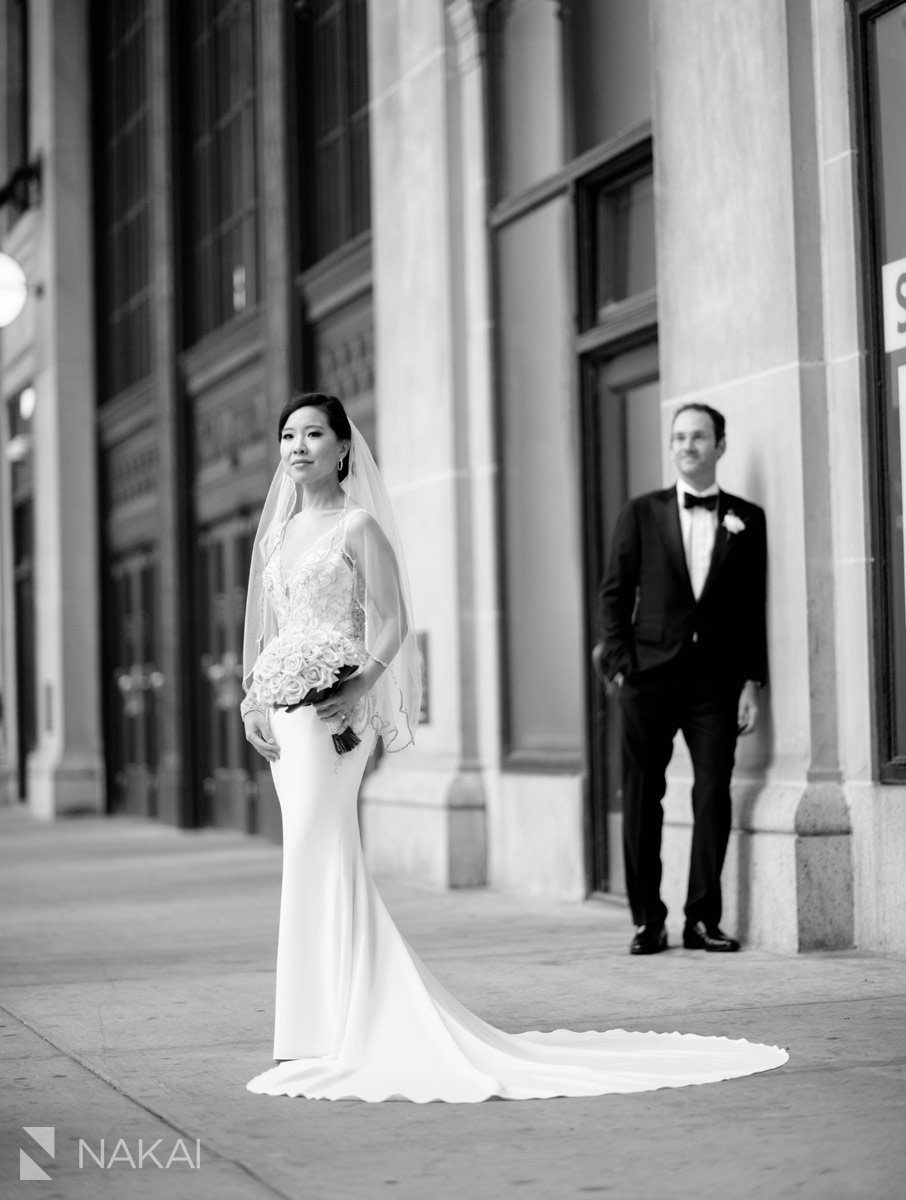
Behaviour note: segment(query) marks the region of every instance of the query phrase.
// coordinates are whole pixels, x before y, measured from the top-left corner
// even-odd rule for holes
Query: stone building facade
[[[588,664],[596,632],[596,589],[615,512],[626,496],[670,480],[666,435],[675,406],[699,398],[720,407],[729,423],[720,481],[765,506],[768,520],[771,683],[761,730],[739,746],[725,921],[750,942],[789,952],[824,947],[906,952],[901,910],[906,849],[906,598],[899,389],[906,389],[906,224],[896,198],[906,179],[906,150],[896,122],[906,94],[906,4],[897,0],[131,0],[2,0],[3,177],[36,167],[0,211],[1,248],[22,263],[32,287],[24,314],[0,334],[0,643],[5,798],[49,819],[77,810],[126,811],[189,827],[214,823],[279,838],[279,816],[266,765],[245,745],[237,712],[244,577],[258,510],[276,459],[276,416],[294,386],[335,391],[371,439],[390,485],[408,548],[427,693],[416,750],[379,759],[363,785],[362,824],[372,866],[443,886],[480,885],[576,900],[621,892],[617,721]],[[665,840],[666,898],[679,919],[689,839],[689,764],[680,740],[670,772]]]

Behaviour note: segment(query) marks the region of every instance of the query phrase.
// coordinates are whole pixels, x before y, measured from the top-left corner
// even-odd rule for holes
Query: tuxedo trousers
[[[693,833],[685,912],[688,924],[701,920],[708,926],[719,924],[722,910],[721,876],[731,827],[730,786],[738,734],[738,704],[741,687],[725,681],[714,681],[695,659],[694,649],[682,655],[661,678],[630,677],[621,687],[623,848],[627,894],[635,925],[661,926],[668,913],[660,894],[662,872],[661,846],[666,773],[677,732],[683,732],[693,767],[692,807]]]

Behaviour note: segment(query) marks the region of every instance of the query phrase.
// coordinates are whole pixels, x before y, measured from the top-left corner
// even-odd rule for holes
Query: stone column
[[[31,4],[32,150],[43,159],[43,200],[35,222],[35,281],[44,291],[36,307],[34,383],[37,393],[34,429],[38,744],[27,771],[32,813],[45,819],[74,810],[104,810],[104,766],[101,752],[100,639],[98,600],[98,518],[96,502],[96,396],[94,356],[90,140],[89,17],[87,0],[76,0],[62,5]]]
[[[415,750],[385,757],[364,790],[363,831],[372,867],[448,886],[479,884],[486,880],[485,785],[497,753],[497,607],[494,586],[494,461],[489,360],[483,95],[477,21],[469,5],[430,0],[416,6],[399,0],[383,0],[370,6],[371,139],[378,451],[393,497],[410,568],[416,624],[427,640],[428,721],[419,728]]]
[[[734,833],[724,879],[726,921],[750,940],[782,950],[848,946],[852,939],[852,878],[848,814],[840,782],[835,676],[835,587],[829,475],[829,405],[824,343],[824,283],[820,236],[821,193],[818,166],[814,41],[810,5],[790,0],[741,0],[729,7],[718,0],[653,0],[655,149],[661,377],[666,407],[690,400],[708,401],[724,411],[728,421],[728,451],[720,466],[721,484],[765,506],[768,523],[771,686],[757,737],[740,741],[736,771]],[[671,776],[664,860],[668,904],[680,921],[689,856],[689,764],[683,751]]]
[[[158,764],[157,817],[171,824],[192,825],[192,805],[188,790],[191,779],[191,745],[186,745],[190,730],[186,659],[186,590],[179,584],[185,576],[187,549],[187,516],[183,493],[185,474],[185,438],[176,371],[178,336],[176,325],[176,241],[173,223],[173,152],[176,135],[172,105],[170,5],[164,0],[148,0],[148,32],[150,76],[158,84],[150,90],[150,177],[153,189],[151,247],[155,302],[152,329],[155,385],[154,399],[158,447],[157,499],[159,515],[158,617],[160,666],[166,680],[160,708],[160,756]]]
[[[459,391],[454,403],[454,426],[458,439],[457,459],[465,466],[460,485],[460,525],[467,539],[461,550],[462,608],[460,618],[464,645],[467,695],[461,714],[466,754],[477,763],[490,789],[500,762],[500,602],[497,583],[498,546],[497,527],[498,452],[496,443],[493,374],[490,242],[488,230],[489,190],[486,103],[486,61],[483,54],[488,0],[448,0],[448,40],[450,44],[449,98],[453,111],[450,153],[453,211],[459,215],[453,247],[453,289],[458,318],[455,333],[460,368]]]
[[[294,34],[288,6],[283,0],[260,0],[258,25],[259,45],[259,85],[258,133],[260,152],[262,254],[261,258],[262,302],[264,310],[267,366],[267,428],[270,455],[276,460],[276,421],[292,390],[291,367],[291,325],[293,264],[288,199],[293,193],[287,165],[291,161],[287,145],[287,106],[292,90],[287,74],[286,42]]]

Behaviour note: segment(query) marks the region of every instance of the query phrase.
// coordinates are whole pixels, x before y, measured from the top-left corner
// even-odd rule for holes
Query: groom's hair
[[[726,421],[724,416],[717,410],[706,404],[695,402],[689,402],[680,406],[673,414],[673,424],[684,411],[695,411],[707,414],[711,419],[713,424],[716,444],[720,442],[726,435]]]

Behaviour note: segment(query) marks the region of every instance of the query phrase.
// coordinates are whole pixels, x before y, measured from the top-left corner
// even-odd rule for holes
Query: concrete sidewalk
[[[274,1196],[299,1200],[481,1200],[508,1196],[536,1200],[603,1195],[625,1200],[813,1197],[822,1200],[900,1200],[906,1193],[906,961],[850,954],[784,958],[754,949],[726,957],[675,950],[652,958],[630,958],[628,915],[616,905],[532,903],[483,891],[436,893],[382,880],[381,891],[405,936],[447,987],[477,1014],[507,1030],[622,1027],[736,1036],[790,1047],[790,1063],[773,1072],[718,1084],[626,1096],[462,1105],[309,1101],[253,1096],[244,1083],[271,1064],[273,983],[280,877],[280,848],[237,833],[209,830],[186,832],[131,818],[79,817],[47,826],[14,809],[0,811],[0,1036],[3,1063],[0,1196],[256,1200]],[[51,1175],[51,1181],[19,1182],[19,1148]],[[109,1162],[119,1138],[125,1143],[114,1164],[103,1169],[78,1151],[80,1137]],[[55,1128],[53,1160],[22,1127]],[[127,1162],[160,1138],[155,1160],[138,1170]],[[200,1168],[188,1167],[180,1146],[194,1158],[200,1138]]]

